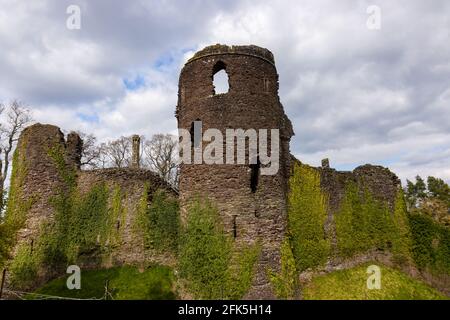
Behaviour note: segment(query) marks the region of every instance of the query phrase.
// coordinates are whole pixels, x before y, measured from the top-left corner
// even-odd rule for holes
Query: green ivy
[[[321,189],[319,172],[315,169],[306,165],[295,163],[292,175],[289,182],[290,192],[288,198],[288,230],[292,248],[298,270],[301,271],[319,266],[326,262],[328,256],[330,251],[330,243],[325,234],[324,227],[327,217],[326,202],[327,200]]]
[[[66,160],[64,151],[61,145],[56,145],[58,146],[53,147],[48,150],[48,155],[53,161],[55,165],[59,175],[65,183],[69,188],[74,188],[76,183],[76,171],[72,168],[68,166]]]
[[[138,215],[137,222],[144,240],[145,246],[163,252],[167,250],[174,252],[176,252],[178,245],[178,235],[180,226],[179,215],[179,209],[178,200],[172,196],[168,195],[166,191],[161,189],[156,191],[149,206],[149,187],[146,186],[138,207]]]
[[[254,275],[254,267],[260,255],[261,249],[261,245],[257,243],[251,246],[242,248],[239,250],[235,248],[232,259],[229,263],[226,276],[227,282],[226,286],[227,290],[225,297],[234,300],[240,299],[245,296],[251,286]]]
[[[409,218],[412,234],[412,255],[415,262],[418,267],[423,270],[429,271],[433,273],[439,273],[450,274],[450,228],[442,225],[434,221],[433,218],[419,212],[409,214]]]
[[[5,218],[0,221],[0,267],[4,266],[10,256],[10,252],[15,241],[17,231],[23,227],[26,220],[27,214],[35,200],[34,195],[29,195],[28,200],[24,200],[24,196],[22,188],[27,172],[26,162],[23,156],[19,158],[19,149],[23,149],[26,147],[23,144],[17,147],[13,155],[12,167],[9,194],[6,206]]]
[[[411,234],[411,230],[408,215],[405,197],[402,189],[400,189],[397,194],[393,216],[394,230],[392,233],[392,250],[394,262],[400,265],[408,264],[411,259],[411,249],[412,245]]]
[[[375,199],[367,189],[362,187],[359,188],[355,183],[352,182],[347,184],[344,198],[339,211],[335,216],[337,243],[340,256],[350,257],[358,253],[362,253],[371,249],[390,250],[393,244],[393,238],[397,236],[393,217],[387,205]]]
[[[82,195],[74,189],[68,194],[63,193],[53,198],[52,203],[55,209],[55,216],[54,220],[43,225],[33,246],[29,244],[22,244],[18,253],[12,262],[10,268],[11,278],[15,279],[14,286],[20,288],[28,288],[30,283],[25,276],[38,272],[41,268],[52,274],[59,274],[67,264],[78,263],[83,256],[90,257],[94,254],[98,257],[108,252],[111,244],[110,237],[115,233],[114,212],[119,207],[114,208],[114,197],[117,197],[117,189],[111,193],[105,184],[101,183],[92,187],[87,193]],[[111,196],[113,208],[108,207],[108,200]],[[32,250],[33,247],[33,252],[26,252]]]
[[[197,298],[206,299],[239,299],[243,297],[251,285],[254,265],[259,255],[260,250],[258,244],[246,248],[234,247],[232,238],[224,232],[217,209],[209,200],[195,199],[188,208],[188,216],[186,224],[182,229],[179,250],[180,275],[187,281],[189,291]]]
[[[31,286],[35,280],[38,272],[39,260],[36,254],[32,252],[32,248],[27,244],[21,244],[18,248],[14,259],[9,266],[10,282],[12,287],[20,289],[25,289]]]
[[[268,269],[269,277],[270,281],[274,289],[276,296],[280,299],[291,299],[295,298],[298,287],[296,263],[289,241],[285,240],[282,245],[281,250],[281,270],[277,273],[272,270]]]
[[[121,233],[121,227],[125,225],[126,221],[126,217],[127,213],[126,208],[123,204],[126,197],[119,186],[114,187],[111,197],[111,204],[109,212],[107,216],[108,231],[108,244],[111,249],[119,246],[122,240]]]

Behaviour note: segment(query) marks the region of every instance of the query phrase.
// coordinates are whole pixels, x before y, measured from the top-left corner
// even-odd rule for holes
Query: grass
[[[66,282],[68,275],[51,281],[34,292],[37,294],[83,299],[100,299],[105,296],[105,284],[108,283],[108,290],[112,295],[107,299],[124,300],[171,300],[176,299],[176,295],[173,291],[173,274],[171,269],[167,267],[157,266],[150,267],[141,273],[136,267],[128,266],[97,270],[81,271],[81,290],[71,290],[67,289]],[[29,294],[28,299],[37,299],[41,297],[31,294]]]
[[[302,289],[303,298],[307,300],[434,300],[447,299],[449,298],[420,281],[414,279],[399,271],[383,266],[378,263],[371,263],[379,266],[381,270],[381,289],[368,290],[367,285],[367,280],[370,274],[365,273],[370,263],[347,270],[336,271],[329,274],[316,277]]]

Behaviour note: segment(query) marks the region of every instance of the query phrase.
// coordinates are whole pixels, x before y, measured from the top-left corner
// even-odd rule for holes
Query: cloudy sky
[[[292,153],[302,160],[313,165],[319,165],[322,158],[329,157],[334,168],[350,170],[361,164],[369,163],[385,165],[397,173],[402,179],[411,178],[417,174],[438,176],[450,181],[450,1],[446,0],[369,0],[349,0],[259,1],[226,1],[196,0],[182,1],[56,0],[50,1],[0,0],[0,103],[18,98],[31,108],[38,122],[55,124],[66,130],[79,130],[97,135],[101,141],[135,133],[148,136],[160,132],[176,133],[175,108],[176,104],[178,75],[185,61],[196,51],[209,44],[253,44],[268,48],[274,53],[280,80],[280,97],[296,133],[291,145]],[[77,5],[81,10],[81,29],[67,29],[68,5]],[[374,17],[367,9],[374,4],[380,9],[380,29],[368,28]]]

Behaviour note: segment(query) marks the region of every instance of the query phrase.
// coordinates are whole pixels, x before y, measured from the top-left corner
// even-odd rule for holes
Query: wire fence
[[[114,300],[113,295],[109,288],[109,282],[108,279],[105,283],[103,296],[99,298],[94,297],[90,298],[76,298],[64,296],[59,296],[30,292],[4,289],[3,286],[4,281],[6,272],[3,272],[1,292],[0,296],[0,300],[3,300],[2,297],[7,297],[7,299],[26,300]]]

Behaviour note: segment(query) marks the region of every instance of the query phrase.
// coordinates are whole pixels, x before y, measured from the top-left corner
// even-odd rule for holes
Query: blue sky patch
[[[83,121],[91,123],[97,123],[99,122],[99,118],[97,114],[90,114],[78,113],[77,116]]]
[[[138,74],[134,79],[123,79],[123,83],[127,90],[133,91],[145,86],[145,80],[143,76]]]

